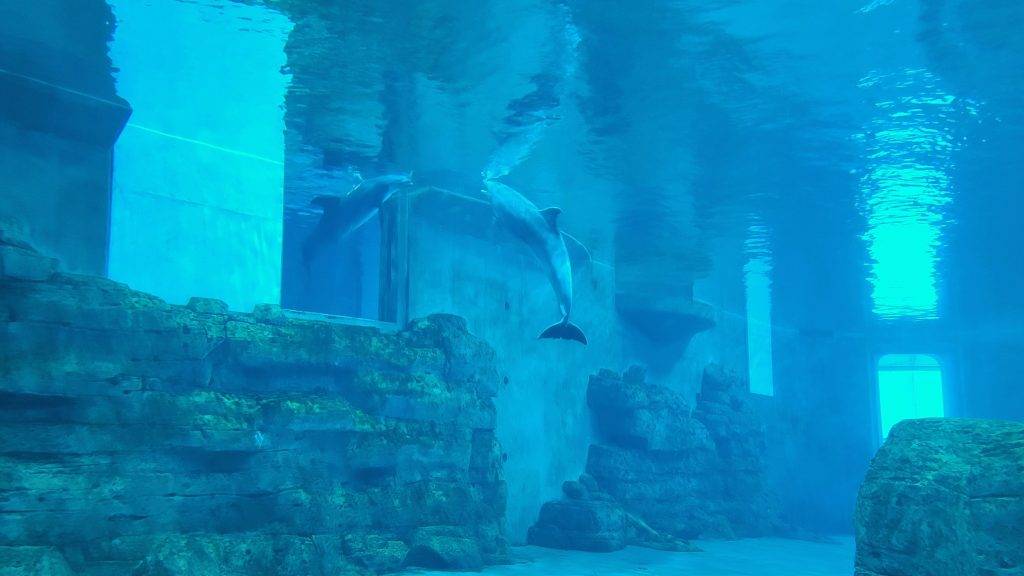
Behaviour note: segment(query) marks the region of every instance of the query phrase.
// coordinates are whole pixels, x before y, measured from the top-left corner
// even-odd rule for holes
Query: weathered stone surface
[[[897,423],[876,456],[860,490],[856,515],[857,556],[855,573],[859,576],[1024,576],[1024,423],[951,419],[923,419]]]
[[[584,488],[583,484],[578,481],[564,481],[562,488],[563,494],[570,499],[584,499],[588,497],[588,491]]]
[[[554,548],[604,552],[622,549],[627,543],[625,516],[621,508],[610,501],[588,500],[566,498],[545,503],[542,508],[537,523],[529,529],[528,542],[533,545]]]
[[[368,569],[373,572],[382,573],[396,571],[403,566],[409,550],[408,544],[396,538],[388,538],[379,534],[365,534],[350,534],[343,537],[342,544],[345,556],[358,566]]]
[[[286,315],[279,305],[273,304],[259,304],[254,307],[253,316],[256,320],[270,324],[282,325],[287,323],[287,319]]]
[[[304,575],[389,572],[414,563],[421,550],[432,550],[450,567],[476,567],[506,559],[507,547],[503,534],[505,499],[492,399],[498,378],[489,346],[469,334],[459,319],[440,315],[418,320],[401,332],[290,318],[275,307],[261,307],[256,314],[231,313],[218,301],[194,298],[187,306],[175,306],[102,278],[55,274],[43,280],[9,276],[0,277],[0,547],[56,550],[74,573],[158,575],[197,574]],[[446,527],[444,533],[424,532],[425,527]]]
[[[460,527],[450,526],[432,526],[417,529],[412,536],[411,546],[405,560],[406,565],[425,568],[448,570],[480,570],[485,564],[484,557],[476,538]]]
[[[645,383],[645,373],[633,367],[620,378],[615,372],[604,371],[590,380],[587,393],[588,405],[596,416],[595,421],[599,435],[608,442],[622,447],[654,451],[683,451],[707,449],[711,447],[706,430],[701,424],[689,416],[689,407],[681,396],[666,388]]]
[[[35,547],[31,546],[11,547],[0,546],[0,576],[73,576],[74,574],[61,554],[54,547]]]
[[[287,535],[243,534],[175,534],[155,539],[144,560],[132,567],[129,573],[133,576],[190,576],[200,574],[215,574],[219,576],[247,576],[251,574],[288,574],[316,576],[356,576],[361,572],[340,553],[337,541],[315,536],[305,537]]]
[[[790,528],[782,526],[778,518],[777,502],[769,487],[766,472],[766,436],[764,422],[753,404],[747,381],[717,365],[710,365],[704,371],[701,389],[692,416],[705,427],[713,444],[717,463],[713,472],[720,480],[721,491],[716,501],[719,513],[726,519],[733,534],[739,537],[750,537],[792,532]]]
[[[594,480],[585,474],[577,481],[566,481],[563,485],[563,498],[545,503],[536,522],[529,530],[528,543],[535,545],[553,548],[605,552],[618,550],[628,545],[645,546],[664,550],[691,551],[696,550],[688,543],[658,532],[634,515],[625,511],[608,495],[599,491]]]
[[[592,377],[587,395],[601,442],[591,446],[586,471],[623,508],[649,524],[654,529],[680,538],[754,536],[778,532],[773,503],[766,485],[764,469],[764,431],[756,412],[750,407],[744,382],[714,366],[705,370],[702,393],[692,411],[680,395],[666,388],[645,382],[642,371],[631,370],[622,376],[606,370]]]
[[[0,277],[7,277],[15,279],[34,281],[41,281],[49,279],[57,270],[58,264],[56,260],[45,256],[26,246],[6,243],[0,240]]]
[[[221,300],[212,298],[198,297],[191,297],[186,305],[188,309],[199,313],[214,314],[227,314],[229,310],[228,304]]]

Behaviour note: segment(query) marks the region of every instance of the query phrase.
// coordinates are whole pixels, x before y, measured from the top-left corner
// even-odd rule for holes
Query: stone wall
[[[650,529],[655,545],[663,545],[668,538],[686,539],[700,537],[724,538],[762,536],[781,533],[775,502],[767,483],[764,428],[759,416],[751,405],[744,381],[714,366],[706,368],[701,392],[693,408],[680,393],[645,381],[644,371],[634,368],[621,375],[606,369],[591,378],[587,396],[600,441],[590,447],[584,480],[593,484],[585,492],[597,498],[573,497],[567,489],[565,498],[551,505],[555,509],[583,509],[589,514],[579,523],[543,515],[530,533],[534,544],[564,548],[595,549],[594,541],[606,549],[615,549],[629,540],[628,532],[613,529],[623,523],[592,520],[618,517],[597,510],[610,507],[603,502],[609,500]],[[606,534],[619,532],[622,536],[610,539]]]
[[[1024,573],[1024,423],[958,419],[907,420],[895,426],[874,460],[859,494],[856,516],[857,534],[856,576],[932,576],[1019,575]]]
[[[714,366],[705,369],[700,393],[693,410],[679,393],[645,381],[643,372],[634,368],[621,376],[606,370],[591,379],[587,397],[602,442],[591,446],[586,470],[601,488],[656,529],[681,538],[759,536],[778,532],[775,505],[767,485],[765,470],[765,435],[760,418],[749,402],[745,381]]]
[[[230,313],[221,301],[198,299],[179,307],[105,279],[55,273],[56,263],[4,233],[0,241],[0,568],[33,575],[45,563],[52,574],[133,574],[318,575],[392,571],[407,565],[471,569],[505,560],[504,518],[505,490],[494,429],[497,373],[491,348],[467,332],[463,320],[447,315],[415,321],[401,332],[285,317],[276,306],[258,306],[252,314]]]

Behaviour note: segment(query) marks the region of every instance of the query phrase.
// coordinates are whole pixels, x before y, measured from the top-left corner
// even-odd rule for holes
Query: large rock
[[[475,536],[458,527],[450,526],[431,526],[417,529],[412,536],[411,546],[405,559],[405,565],[425,568],[447,570],[480,570],[485,564],[483,553]]]
[[[702,392],[693,410],[681,395],[667,388],[646,382],[642,370],[631,369],[621,376],[608,370],[592,377],[587,392],[600,442],[590,447],[586,469],[600,487],[629,512],[649,523],[652,528],[679,538],[757,536],[779,531],[773,499],[767,486],[764,461],[765,447],[763,425],[751,405],[744,381],[712,365],[704,373]]]
[[[585,474],[577,481],[568,481],[563,484],[563,498],[544,503],[537,521],[528,531],[528,542],[533,545],[552,548],[604,552],[619,550],[628,545],[645,546],[664,550],[687,551],[697,550],[688,543],[655,531],[639,518],[626,511],[607,494],[600,491],[594,479]]]
[[[1024,576],[1024,423],[950,419],[909,420],[896,425],[873,461],[859,494],[856,516],[857,553],[855,573],[859,576]]]
[[[0,546],[0,576],[75,576],[63,557],[54,547],[35,547],[31,546],[11,547]]]
[[[548,502],[543,505],[537,522],[528,530],[528,544],[552,548],[605,552],[619,550],[627,545],[627,527],[623,510],[608,499],[591,499],[588,494],[569,490],[580,488],[578,484],[566,484],[564,498]]]
[[[105,571],[138,576],[188,574],[302,575],[389,572],[413,563],[429,547],[451,567],[474,567],[505,560],[508,548],[503,535],[505,499],[492,399],[498,378],[491,348],[468,333],[461,318],[433,315],[392,333],[373,328],[291,318],[275,307],[262,306],[253,314],[232,313],[216,300],[196,299],[180,307],[101,278],[61,274],[20,264],[0,277],[0,550],[45,554],[55,566],[65,559],[74,573]],[[29,246],[3,245],[35,256]]]

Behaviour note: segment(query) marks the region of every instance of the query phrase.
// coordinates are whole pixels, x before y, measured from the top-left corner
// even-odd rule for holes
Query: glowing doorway
[[[883,439],[887,437],[892,427],[902,420],[933,417],[940,417],[944,415],[943,386],[941,366],[933,356],[917,354],[893,354],[881,357],[878,366],[878,385],[881,431]]]

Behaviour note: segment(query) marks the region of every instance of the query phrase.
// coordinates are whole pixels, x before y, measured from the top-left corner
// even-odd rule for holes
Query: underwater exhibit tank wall
[[[944,232],[949,245],[943,253],[942,315],[948,320],[958,348],[958,368],[961,414],[973,417],[1024,420],[1024,388],[1020,384],[1020,360],[1024,355],[1024,300],[1020,297],[1024,280],[1024,253],[1019,248],[1024,234],[1020,225],[1024,207],[1024,168],[1021,163],[1021,143],[1024,139],[1024,109],[1020,104],[1024,83],[1024,36],[1018,32],[1024,23],[1024,12],[1019,4],[995,2],[979,6],[963,1],[922,3],[921,26],[924,49],[930,66],[960,102],[979,108],[970,121],[959,125],[956,133],[961,141],[949,170],[951,185],[960,190],[952,205],[954,223]]]
[[[412,212],[415,216],[410,234],[410,314],[415,317],[443,310],[453,311],[467,319],[470,330],[495,347],[501,381],[495,401],[498,412],[497,434],[505,455],[504,472],[508,488],[508,533],[513,542],[525,542],[527,528],[534,523],[541,504],[559,495],[564,480],[577,477],[584,468],[592,435],[586,396],[587,377],[602,368],[622,365],[623,336],[621,323],[614,313],[614,273],[608,265],[599,261],[575,276],[574,308],[578,311],[576,321],[586,329],[590,344],[584,347],[574,342],[538,340],[535,335],[549,323],[555,310],[547,281],[526,254],[511,245],[497,247],[488,239],[492,232],[478,224],[481,210],[486,217],[487,206],[471,205],[468,215],[449,212],[431,214],[428,195],[414,201]]]
[[[513,58],[481,87],[460,87],[455,93],[416,72],[415,66],[429,66],[412,57],[419,38],[384,19],[371,25],[351,15],[305,9],[296,11],[284,8],[297,22],[287,41],[288,69],[295,79],[287,97],[285,179],[286,220],[283,280],[287,307],[338,313],[338,308],[323,308],[292,289],[303,280],[296,249],[315,214],[307,209],[312,195],[353,185],[359,177],[395,167],[416,172],[427,182],[439,182],[462,196],[477,192],[446,173],[477,170],[491,154],[490,134],[480,128],[505,123],[506,168],[517,167],[516,182],[540,204],[549,202],[565,207],[564,227],[587,242],[594,255],[594,267],[579,276],[576,310],[594,342],[586,351],[524,339],[522,334],[537,331],[554,308],[542,277],[512,249],[490,249],[494,242],[487,213],[456,220],[444,212],[433,217],[448,229],[431,230],[431,203],[445,205],[444,197],[418,195],[414,205],[427,209],[412,214],[408,317],[441,310],[467,316],[474,331],[493,342],[510,378],[499,396],[499,436],[507,446],[511,536],[520,542],[540,503],[557,494],[562,481],[580,471],[590,439],[588,412],[583,401],[587,376],[603,366],[618,369],[635,360],[653,366],[652,378],[695,399],[705,365],[714,359],[744,373],[746,360],[743,312],[742,257],[730,257],[741,249],[733,245],[704,256],[691,239],[671,252],[686,257],[666,268],[664,254],[633,267],[632,277],[646,274],[654,279],[667,272],[688,282],[671,284],[675,300],[688,301],[688,288],[708,296],[711,306],[683,310],[679,317],[695,319],[698,342],[688,352],[689,338],[650,333],[642,337],[621,327],[616,303],[623,291],[614,284],[616,233],[627,240],[617,244],[632,254],[627,263],[650,248],[638,231],[647,223],[664,232],[693,224],[693,215],[673,221],[676,197],[685,205],[689,176],[653,195],[633,186],[634,172],[652,180],[664,179],[655,161],[633,153],[623,175],[627,190],[615,198],[617,184],[581,176],[586,167],[574,162],[552,164],[550,160],[582,145],[588,130],[600,130],[603,118],[580,115],[577,101],[567,98],[551,112],[549,85],[533,80],[524,83],[521,75],[551,66],[544,45],[567,40],[547,34],[511,36]],[[351,62],[324,69],[322,57],[349,58],[352,46],[381,42],[394,48],[379,55],[398,69],[354,56]],[[560,117],[536,144],[531,141],[531,114],[536,114],[540,112]],[[508,29],[548,29],[544,19],[560,22],[564,14],[524,12],[524,25]],[[589,55],[590,74],[600,81],[607,55]],[[698,115],[689,111],[659,133],[666,136]],[[631,136],[639,142],[660,120],[655,114]],[[447,66],[431,72],[460,78],[467,72],[443,60]],[[636,73],[638,78],[655,78],[654,55]],[[358,258],[337,261],[336,271],[365,261],[374,254],[365,252]],[[624,99],[622,115],[641,111],[643,100]],[[566,74],[566,55],[556,55],[554,72]],[[720,315],[720,326],[704,334],[709,316]],[[672,201],[667,214],[658,214],[657,197]],[[438,112],[452,109],[463,115],[454,123]],[[474,251],[464,235],[485,237]],[[635,226],[617,229],[616,212]],[[711,277],[702,281],[709,259],[717,262]],[[588,17],[599,30],[606,18],[592,13]],[[665,36],[659,51],[670,52],[674,44]],[[671,83],[658,88],[666,94],[676,93]],[[517,265],[495,269],[494,261]],[[705,265],[689,270],[692,261]],[[525,118],[525,136],[518,131]],[[452,50],[470,49],[457,43]],[[599,145],[587,154],[603,152]]]
[[[602,368],[623,369],[628,362],[659,362],[658,382],[695,396],[705,364],[719,348],[710,344],[680,372],[672,372],[684,357],[689,336],[664,338],[657,334],[630,343],[616,307],[615,240],[618,206],[644,202],[575,158],[577,150],[603,165],[602,149],[588,138],[601,118],[587,118],[578,99],[567,97],[586,80],[580,71],[568,13],[551,4],[518,11],[485,2],[470,7],[448,2],[434,5],[384,4],[380,20],[366,21],[353,12],[284,5],[296,24],[286,45],[293,82],[287,100],[286,211],[283,306],[375,319],[357,304],[373,286],[365,283],[373,253],[349,251],[313,263],[315,278],[330,290],[310,289],[300,269],[301,248],[320,212],[308,206],[314,196],[355,185],[360,179],[389,170],[409,171],[423,184],[408,193],[407,316],[413,318],[438,311],[465,316],[471,330],[495,347],[503,378],[496,401],[499,417],[497,432],[507,458],[509,538],[522,542],[542,503],[558,495],[562,482],[582,472],[592,438],[585,396],[588,377]],[[530,256],[496,226],[476,175],[482,169],[515,172],[506,179],[539,206],[561,206],[560,227],[585,243],[593,259],[574,274],[574,320],[583,327],[591,343],[585,348],[571,343],[536,340],[536,335],[558,317],[547,281]],[[507,25],[489,31],[486,39],[478,37],[469,21],[487,21],[497,9]],[[362,288],[334,284],[355,268],[360,269]],[[738,329],[723,350],[743,351],[743,331]],[[367,247],[378,240],[353,235],[347,245]],[[363,58],[359,46],[385,46],[372,58]],[[695,278],[700,271],[687,272],[688,261],[671,265],[671,269]],[[323,55],[331,54],[337,65],[324,69]],[[634,238],[633,251],[643,251],[643,241]],[[338,289],[357,288],[337,299]],[[690,299],[681,285],[678,300]],[[488,67],[498,57],[502,66]],[[639,172],[653,164],[636,165]]]
[[[278,513],[298,541],[309,527],[290,491],[277,496],[279,446],[299,460],[281,466],[337,549],[302,541],[300,555],[391,571],[416,562],[466,568],[505,560],[505,541],[521,545],[551,510],[602,510],[609,497],[631,503],[665,526],[676,511],[693,517],[674,537],[850,534],[858,489],[892,421],[926,415],[1024,419],[1021,229],[1022,41],[1002,28],[1024,13],[1010,4],[931,0],[818,3],[655,3],[646,11],[612,1],[507,1],[200,2],[111,0],[112,12],[84,1],[81,77],[58,67],[66,42],[27,25],[0,38],[30,39],[11,61],[94,92],[124,115],[123,96],[136,110],[115,151],[113,206],[101,205],[109,184],[109,151],[56,130],[0,122],[4,184],[16,182],[12,203],[0,206],[0,249],[40,265],[29,280],[4,269],[4,351],[43,350],[61,377],[32,380],[32,356],[19,355],[1,403],[21,432],[4,446],[32,445],[22,420],[75,418],[81,382],[117,399],[89,416],[138,415],[142,396],[158,411],[167,393],[176,399],[169,418],[215,425],[166,458],[222,474],[228,491],[249,489],[242,476],[253,472],[273,496],[257,507],[224,505],[217,527],[273,531]],[[559,206],[558,225],[589,249],[590,259],[575,269],[572,320],[585,331],[589,344],[536,338],[560,313],[548,279],[529,251],[496,228],[482,180],[499,179],[539,207]],[[407,174],[415,182],[309,268],[303,247],[322,214],[317,195],[337,196],[381,174]],[[165,492],[173,504],[153,515],[87,510],[112,535],[150,522],[176,530],[177,491]],[[110,277],[143,292],[101,278],[54,275],[47,254],[63,259],[65,271],[92,272],[107,253],[76,227],[105,235],[107,212],[112,220]],[[42,255],[13,243],[6,218],[24,219]],[[217,534],[140,552],[161,563],[184,542],[223,545]],[[945,443],[946,423],[934,422],[901,437]],[[90,372],[64,362],[51,341],[73,342]],[[52,231],[58,205],[81,215],[65,237]],[[209,528],[203,505],[189,499],[187,531]],[[707,493],[669,504],[657,496],[692,486]],[[645,532],[648,545],[686,549],[688,545]],[[113,16],[120,21],[111,43],[114,72],[99,39],[109,37]],[[36,17],[62,22],[43,0]],[[52,339],[23,337],[28,330],[49,330]],[[886,489],[868,491],[885,511]],[[895,408],[883,397],[900,383]],[[259,558],[275,558],[263,538]],[[91,338],[95,322],[110,333]]]
[[[487,340],[495,349],[501,380],[495,402],[498,412],[497,435],[505,455],[504,476],[508,486],[508,536],[513,543],[522,543],[542,504],[558,498],[565,481],[577,477],[588,464],[588,447],[602,442],[592,429],[593,408],[588,395],[588,380],[603,369],[637,363],[652,367],[647,379],[651,386],[675,391],[690,407],[696,406],[708,366],[719,365],[746,385],[747,333],[744,317],[743,250],[723,241],[712,254],[720,264],[697,285],[716,324],[703,329],[691,339],[665,335],[664,341],[654,341],[629,327],[615,308],[614,268],[599,261],[576,276],[577,321],[586,327],[590,344],[584,348],[575,343],[538,340],[529,336],[543,327],[552,307],[549,291],[539,270],[530,261],[530,256],[508,245],[494,246],[485,220],[486,208],[474,202],[456,209],[438,210],[431,200],[432,193],[425,193],[413,199],[410,245],[410,313],[414,317],[442,310],[455,311],[466,318],[471,331]],[[764,397],[756,407],[771,418],[772,398]]]
[[[285,59],[283,48],[292,25],[286,17],[266,8],[233,3],[220,6],[160,0],[154,2],[116,1],[110,4],[119,23],[111,43],[111,58],[117,70],[117,92],[134,105],[134,115],[117,145],[113,176],[109,276],[178,304],[195,295],[220,298],[236,310],[249,311],[255,304],[280,302],[284,174],[284,99],[290,76],[281,72]]]
[[[864,336],[868,294],[861,266],[863,247],[857,236],[858,223],[828,204],[812,200],[819,187],[850,190],[856,180],[826,167],[806,167],[791,184],[791,201],[802,205],[799,217],[772,218],[773,338],[776,415],[768,424],[770,460],[784,515],[790,523],[807,529],[829,533],[847,533],[852,527],[852,512],[857,490],[874,450],[868,343]],[[800,184],[801,177],[816,184],[812,187]]]

